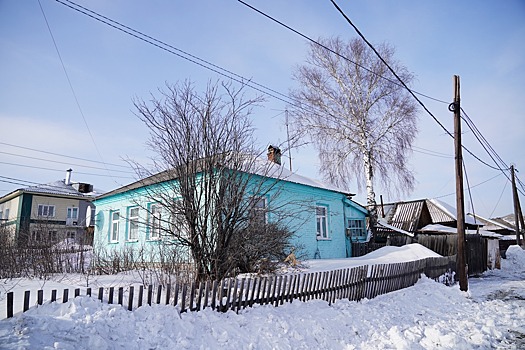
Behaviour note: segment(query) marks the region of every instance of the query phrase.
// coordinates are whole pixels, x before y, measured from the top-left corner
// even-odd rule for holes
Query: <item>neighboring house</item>
[[[379,218],[376,241],[386,241],[387,237],[409,237],[409,241],[403,243],[410,243],[411,239],[423,228],[428,225],[437,224],[450,227],[456,227],[457,222],[456,217],[456,210],[449,205],[436,199],[419,199],[421,200],[403,201],[392,203],[382,205],[379,210],[380,218]],[[475,221],[472,217],[465,216],[465,224],[467,229],[476,229],[480,224]]]
[[[366,236],[365,219],[367,212],[365,208],[351,200],[352,194],[317,181],[291,172],[280,165],[280,157],[274,157],[274,151],[281,151],[270,146],[268,155],[270,160],[259,160],[272,168],[272,175],[251,174],[260,181],[277,182],[276,186],[263,196],[252,192],[251,197],[256,199],[254,209],[261,213],[260,217],[268,223],[276,219],[271,213],[265,216],[265,210],[273,206],[279,206],[280,210],[294,213],[287,218],[287,226],[294,227],[294,236],[292,245],[298,247],[297,255],[308,259],[319,258],[342,258],[351,256],[349,240],[351,236],[356,240],[364,240]],[[111,191],[95,199],[96,210],[95,244],[110,249],[132,249],[136,247],[152,246],[161,240],[159,226],[161,220],[160,208],[153,198],[146,196],[149,188],[159,185],[163,178],[160,173],[148,178]],[[279,191],[279,195],[274,198],[271,193]],[[166,182],[177,181],[177,179],[170,179]]]
[[[71,169],[69,169],[64,180],[18,189],[0,198],[0,211],[2,234],[7,235],[9,241],[14,242],[19,245],[50,245],[64,239],[68,238],[88,244],[92,243],[92,236],[93,228],[92,223],[89,222],[94,212],[94,206],[92,202],[96,194],[92,185],[85,183],[71,182]]]
[[[483,225],[483,230],[492,232],[496,234],[499,241],[499,248],[501,256],[504,258],[506,257],[506,251],[510,245],[514,245],[517,244],[516,237],[515,223],[515,219],[514,214],[510,214],[503,217],[497,218],[488,219],[481,216],[469,213],[468,215],[473,217],[479,222]],[[523,236],[520,238],[524,239]]]

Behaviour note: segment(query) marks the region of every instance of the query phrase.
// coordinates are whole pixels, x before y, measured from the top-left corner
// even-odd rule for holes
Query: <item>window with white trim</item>
[[[156,204],[152,204],[150,207],[150,213],[148,225],[149,227],[149,239],[160,239],[161,227],[162,213],[162,209],[160,205]]]
[[[8,220],[9,218],[9,208],[6,208],[5,211],[5,220]],[[0,218],[1,220],[1,216],[0,214]]]
[[[50,230],[49,232],[48,230],[49,241],[52,242],[56,242],[58,239],[58,232],[55,230]]]
[[[328,232],[327,209],[327,207],[323,206],[316,206],[316,216],[317,238],[320,239],[329,239]]]
[[[55,215],[55,206],[53,205],[47,205],[39,204],[38,207],[38,211],[37,213],[39,217],[54,217]]]
[[[31,236],[31,241],[34,242],[38,242],[42,241],[42,232],[38,230],[39,231],[32,231]]]
[[[348,219],[347,234],[352,238],[361,238],[366,237],[366,232],[365,221],[362,219]]]
[[[138,240],[139,220],[139,210],[138,206],[133,208],[129,209],[129,215],[128,219],[129,227],[128,236],[128,240]]]
[[[74,220],[78,219],[78,207],[68,207],[67,210],[67,217],[68,219],[72,219]]]
[[[110,241],[114,242],[118,242],[119,238],[119,226],[120,216],[119,211],[113,211],[111,212],[110,213],[111,222],[110,233]]]
[[[254,196],[250,198],[250,224],[267,224],[267,199],[263,196]]]
[[[182,199],[175,199],[173,204],[170,223],[171,223],[171,231],[175,236],[183,239],[187,239],[189,235],[188,234],[189,230],[186,228],[188,227],[185,214],[184,212],[183,203]]]

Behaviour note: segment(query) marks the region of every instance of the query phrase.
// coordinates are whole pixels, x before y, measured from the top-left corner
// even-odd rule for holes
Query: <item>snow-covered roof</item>
[[[429,201],[441,210],[452,218],[452,219],[457,221],[457,209],[454,207],[448,204],[437,199],[429,199]],[[468,224],[475,225],[479,225],[479,223],[475,221],[473,217],[466,215],[465,216],[465,223]]]
[[[84,198],[89,199],[94,198],[98,195],[102,194],[104,192],[97,189],[93,189],[93,191],[85,193],[81,192],[76,188],[80,183],[77,182],[66,185],[64,180],[59,180],[48,183],[36,185],[17,189],[0,198],[0,201],[5,201],[24,192],[35,193],[44,195],[59,196],[69,196],[79,198]]]
[[[380,218],[377,223],[378,225],[384,228],[389,229],[402,234],[412,237],[414,237],[414,234],[410,232],[404,230],[391,225],[387,223],[384,219]]]
[[[247,173],[280,180],[312,187],[340,193],[350,197],[356,195],[347,190],[339,188],[305,176],[303,176],[291,171],[285,167],[276,163],[260,158],[254,158],[250,156],[246,156],[246,161],[242,171]],[[175,179],[169,170],[152,175],[149,177],[119,188],[101,195],[98,199],[115,194],[126,192],[131,190],[158,183]]]
[[[73,184],[67,185],[65,184],[64,180],[58,180],[51,183],[37,185],[24,188],[21,190],[28,192],[33,192],[49,194],[71,195],[80,196],[92,197],[95,195],[93,192],[87,193],[81,193],[73,187]]]
[[[448,234],[457,234],[457,228],[436,224],[432,224],[424,227],[419,230],[424,233],[427,232],[434,232]],[[490,231],[482,230],[465,230],[465,234],[479,234],[484,237],[493,238],[501,238],[505,235],[498,234]]]
[[[318,180],[303,176],[291,171],[285,167],[276,163],[267,161],[266,160],[258,159],[255,164],[256,170],[252,172],[258,175],[263,176],[279,179],[286,181],[327,190],[341,193],[352,196],[356,194],[354,194],[347,190],[336,187]]]

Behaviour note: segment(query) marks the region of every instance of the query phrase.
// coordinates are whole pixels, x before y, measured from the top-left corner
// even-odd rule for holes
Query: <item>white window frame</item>
[[[268,224],[267,209],[267,198],[264,196],[251,196],[250,199],[250,222],[255,224],[259,223]],[[262,202],[262,206],[258,205]]]
[[[33,230],[31,234],[31,241],[34,242],[41,242],[43,237],[42,236],[42,231],[38,230]]]
[[[187,227],[187,224],[185,215],[181,208],[182,208],[182,199],[179,198],[174,200],[173,206],[171,210],[170,222],[171,226],[171,232],[177,237],[184,239],[189,239],[189,231]]]
[[[161,231],[162,219],[162,209],[161,205],[157,204],[150,204],[150,210],[148,223],[149,231],[149,240],[159,240],[161,235],[160,236]]]
[[[49,242],[54,242],[58,241],[58,231],[56,230],[49,230],[48,232]]]
[[[67,214],[66,218],[69,219],[73,219],[77,220],[78,218],[78,214],[79,208],[77,207],[68,207],[67,210]],[[77,215],[72,215],[75,213]]]
[[[139,207],[131,207],[130,209],[129,207],[128,218],[128,235],[127,240],[130,241],[138,241],[139,227]],[[136,213],[133,212],[136,211]]]
[[[38,204],[38,208],[37,215],[39,217],[54,217],[55,215],[55,206],[53,205],[42,204]]]
[[[352,238],[363,238],[367,236],[365,221],[366,220],[360,219],[351,218],[347,219],[347,229],[350,234],[351,239]]]
[[[6,222],[9,218],[9,214],[10,210],[9,208],[6,208],[4,212]],[[0,214],[0,219],[2,218]]]
[[[328,207],[323,205],[316,205],[316,236],[318,240],[323,240],[330,239],[329,235],[328,212]]]
[[[120,212],[119,210],[115,210],[110,212],[110,223],[111,221],[110,228],[110,242],[118,242],[119,240],[119,234],[120,216]],[[115,215],[117,216],[115,219]]]

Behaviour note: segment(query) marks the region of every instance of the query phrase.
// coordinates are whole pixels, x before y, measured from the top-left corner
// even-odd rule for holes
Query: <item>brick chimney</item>
[[[281,165],[281,150],[277,147],[270,145],[268,148],[268,152],[267,154],[268,160],[275,163],[279,165]]]

